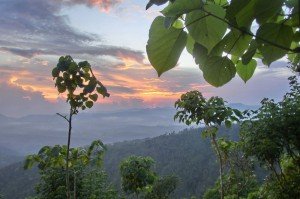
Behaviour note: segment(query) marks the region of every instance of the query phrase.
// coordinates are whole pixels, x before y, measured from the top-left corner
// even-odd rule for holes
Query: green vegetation
[[[126,159],[122,161],[120,165],[120,169],[122,188],[125,193],[130,194],[135,194],[136,198],[139,198],[139,194],[142,192],[154,183],[156,176],[156,175],[152,170],[151,168],[154,164],[155,163],[153,159],[149,157],[130,156]]]
[[[160,177],[152,170],[155,163],[155,161],[150,157],[134,156],[130,156],[122,161],[120,165],[121,182],[123,191],[128,194],[135,194],[136,198],[157,199],[168,199],[171,193],[176,189],[178,182],[178,178],[175,176],[170,176]]]
[[[296,77],[289,77],[290,83],[290,92],[285,95],[282,101],[275,103],[274,100],[264,99],[261,103],[261,107],[256,111],[246,111],[244,121],[242,122],[240,134],[240,141],[235,142],[230,140],[220,139],[219,143],[222,153],[222,157],[228,163],[227,172],[224,176],[225,181],[224,184],[227,188],[224,192],[226,198],[274,198],[279,199],[298,198],[300,194],[300,186],[299,184],[300,174],[299,136],[300,102],[300,85]],[[254,172],[254,163],[258,164],[267,170],[269,174],[263,182],[259,184]],[[218,190],[222,182],[218,181],[213,189],[209,189],[203,197],[209,199],[222,197]]]
[[[146,193],[145,198],[146,199],[167,199],[170,197],[171,193],[175,191],[175,190],[178,185],[178,177],[177,177],[173,175],[169,175],[171,176],[161,177],[155,181],[151,188],[151,190]]]
[[[53,68],[52,73],[53,78],[55,81],[55,85],[59,93],[67,93],[67,101],[70,106],[70,111],[68,117],[58,113],[56,114],[60,116],[68,122],[68,137],[66,155],[66,191],[67,199],[71,198],[70,197],[70,180],[69,163],[70,149],[72,129],[72,119],[74,115],[78,114],[79,110],[84,110],[87,108],[92,108],[93,102],[97,101],[98,97],[98,93],[105,97],[109,97],[107,90],[99,80],[95,76],[92,70],[91,66],[87,61],[79,62],[78,64],[73,60],[71,56],[68,55],[64,57],[60,57],[57,66]]]
[[[288,198],[298,198],[300,194],[300,130],[299,126],[300,116],[300,85],[297,78],[294,76],[289,78],[290,84],[290,92],[285,94],[282,101],[276,103],[274,100],[266,99],[262,100],[260,108],[256,111],[248,112],[249,118],[243,122],[241,130],[241,148],[244,152],[246,156],[251,157],[258,161],[258,163],[266,168],[270,174],[267,179],[259,190],[257,194],[265,198],[279,198],[283,199]]]
[[[73,198],[76,199],[80,193],[78,186],[78,179],[82,174],[84,168],[89,165],[91,158],[96,159],[98,163],[101,162],[101,158],[104,147],[103,143],[99,140],[93,142],[87,150],[80,148],[70,148],[72,129],[72,120],[74,115],[78,114],[80,109],[92,108],[94,102],[96,102],[98,98],[98,93],[105,97],[110,97],[106,89],[100,81],[95,77],[90,64],[86,61],[79,62],[78,64],[73,60],[70,55],[60,57],[57,66],[53,68],[52,73],[53,79],[59,93],[66,93],[67,101],[70,106],[69,116],[58,113],[57,114],[68,122],[68,140],[66,146],[55,145],[54,147],[46,146],[41,149],[37,155],[29,155],[26,159],[24,166],[25,169],[31,168],[34,163],[38,163],[38,167],[40,170],[41,178],[41,182],[37,187],[37,194],[39,194],[41,198],[48,198],[63,197],[65,192],[67,199],[71,199],[71,190],[73,193]],[[60,183],[65,179],[65,187]],[[70,175],[72,175],[72,179],[73,183],[70,182]],[[101,148],[100,152],[97,148]]]
[[[180,198],[184,197],[189,198],[192,196],[202,196],[206,189],[213,185],[218,176],[218,169],[213,151],[208,140],[201,139],[201,129],[187,129],[181,132],[162,135],[154,138],[141,140],[127,141],[113,144],[107,146],[107,150],[104,154],[103,165],[103,169],[107,173],[108,179],[114,186],[120,195],[122,195],[120,171],[119,168],[120,162],[126,158],[133,155],[140,156],[148,156],[154,159],[156,163],[153,169],[162,178],[175,174],[179,180],[178,186],[171,194],[171,198]],[[22,199],[26,196],[34,195],[34,190],[35,184],[39,182],[39,170],[35,167],[29,170],[23,170],[23,165],[19,163],[0,170],[0,191],[4,194],[5,198],[9,198]],[[238,127],[233,125],[232,129],[226,129],[222,127],[219,132],[220,135],[227,135],[237,139]]]
[[[150,28],[147,49],[148,57],[152,65],[156,70],[159,76],[163,73],[175,67],[184,48],[192,55],[203,74],[204,79],[213,86],[218,87],[223,85],[230,81],[237,74],[246,82],[251,78],[255,70],[257,64],[257,60],[261,60],[264,64],[269,66],[275,61],[280,59],[285,56],[289,59],[292,68],[296,71],[300,71],[300,67],[299,62],[300,58],[299,1],[295,0],[275,0],[271,2],[263,0],[206,0],[202,1],[196,0],[172,0],[161,12],[164,16],[158,16],[153,22]],[[161,5],[168,2],[167,0],[150,0],[146,8],[154,4]]]
[[[175,106],[178,111],[174,117],[174,119],[178,119],[180,123],[183,122],[187,124],[187,125],[203,123],[207,128],[201,133],[204,138],[209,137],[217,155],[220,164],[219,169],[220,189],[221,199],[225,198],[224,197],[223,176],[224,161],[222,155],[220,145],[217,139],[217,133],[222,123],[225,123],[226,127],[231,127],[232,122],[238,122],[241,114],[238,110],[227,107],[223,99],[218,97],[211,97],[210,99],[206,100],[199,91],[191,91],[182,95],[180,99],[175,102]]]
[[[73,194],[73,198],[80,197],[84,190],[81,190],[83,185],[82,185],[85,180],[85,187],[89,186],[86,182],[93,182],[93,179],[85,179],[85,175],[90,176],[89,172],[86,171],[87,167],[92,164],[100,166],[102,161],[102,157],[105,147],[102,142],[98,140],[99,141],[93,141],[90,146],[86,149],[82,148],[72,148],[69,150],[70,158],[68,163],[65,159],[67,153],[67,146],[63,146],[55,145],[54,147],[46,146],[41,149],[38,154],[34,155],[29,155],[26,159],[24,165],[24,169],[32,168],[36,163],[39,171],[41,179],[36,188],[36,192],[39,198],[43,198],[47,199],[59,197],[63,199],[66,194],[67,188],[65,183],[66,179],[66,174],[67,162],[69,165],[69,170],[71,174],[70,184],[72,184],[72,188],[68,191]],[[95,181],[99,181],[96,178]]]
[[[92,169],[88,171],[83,179],[82,184],[82,189],[81,194],[82,198],[93,199],[117,199],[118,197],[117,191],[114,188],[109,182],[108,179],[107,174],[103,171],[96,168],[97,169]]]

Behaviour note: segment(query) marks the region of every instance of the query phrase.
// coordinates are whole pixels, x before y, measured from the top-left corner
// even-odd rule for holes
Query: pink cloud
[[[123,1],[121,0],[58,0],[68,5],[74,5],[78,4],[85,5],[89,7],[97,7],[102,11],[106,12],[110,11],[111,8],[121,3]]]

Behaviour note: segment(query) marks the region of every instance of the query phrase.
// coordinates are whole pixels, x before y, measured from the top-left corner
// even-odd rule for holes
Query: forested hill
[[[114,144],[109,146],[105,156],[104,163],[105,168],[110,177],[111,180],[118,188],[120,184],[119,164],[122,159],[131,155],[151,156],[156,162],[155,170],[161,175],[176,174],[180,179],[180,184],[175,193],[174,198],[181,198],[189,196],[195,196],[200,197],[208,187],[214,184],[218,173],[214,154],[211,148],[209,141],[201,138],[200,131],[199,129],[190,129],[175,133],[169,134],[147,139],[122,142]],[[0,192],[6,195],[6,198],[24,198],[26,194],[30,193],[33,188],[33,184],[38,178],[37,174],[35,170],[23,172],[20,167],[20,164],[15,164],[0,170]],[[236,137],[238,128],[234,127],[230,131],[221,128],[222,133]],[[18,189],[18,197],[15,194]]]
[[[0,146],[0,170],[3,167],[7,166],[18,161],[22,160],[22,155],[21,155],[14,151],[10,149],[3,147]]]

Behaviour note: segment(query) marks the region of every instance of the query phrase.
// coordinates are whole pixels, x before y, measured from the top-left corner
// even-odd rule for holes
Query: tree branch
[[[298,53],[296,49],[291,49],[280,45],[276,43],[272,42],[268,40],[258,36],[249,31],[243,29],[237,26],[232,24],[226,20],[205,10],[203,8],[199,9],[206,13],[211,15],[211,16],[216,18],[222,21],[227,24],[229,24],[227,25],[238,30],[245,34],[247,34],[260,40],[271,45],[284,50],[290,51],[296,53]]]
[[[58,113],[56,113],[57,115],[63,118],[68,122],[69,122],[69,119],[67,119],[67,116],[63,116],[62,114]]]
[[[258,39],[266,43],[281,49],[293,52],[294,53],[299,53],[299,50],[295,49],[291,49],[278,44],[270,41],[264,38],[258,36],[249,31],[248,31],[237,26],[232,24],[223,18],[220,17],[212,13],[207,11],[202,8],[197,8],[191,11],[200,10],[208,14],[196,20],[185,26],[186,27],[197,21],[198,21],[207,16],[211,16],[224,22],[225,23],[229,26],[236,29],[245,34],[249,35]]]

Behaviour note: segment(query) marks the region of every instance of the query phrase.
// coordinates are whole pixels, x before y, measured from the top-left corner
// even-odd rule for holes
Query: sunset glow
[[[255,77],[245,84],[237,77],[227,85],[220,88],[215,88],[206,83],[201,72],[189,54],[185,50],[174,70],[164,73],[160,78],[149,62],[145,52],[148,36],[149,28],[153,19],[160,14],[157,7],[153,6],[151,10],[145,11],[146,1],[134,0],[130,1],[118,0],[42,0],[12,0],[7,2],[2,10],[5,19],[0,25],[0,32],[2,36],[0,42],[0,82],[1,102],[3,107],[13,107],[16,102],[21,107],[11,114],[8,108],[1,113],[16,116],[20,114],[24,115],[28,109],[23,107],[32,107],[33,113],[52,113],[54,109],[59,110],[66,105],[65,96],[57,92],[51,74],[52,69],[57,63],[60,56],[70,55],[77,61],[86,60],[90,62],[97,78],[107,87],[110,97],[98,100],[97,105],[102,106],[97,111],[107,106],[107,109],[155,107],[173,107],[174,102],[184,93],[190,90],[199,90],[207,97],[216,95],[221,96],[230,102],[242,102],[248,104],[258,104],[265,92],[270,92],[270,98],[280,96],[287,89],[286,78],[291,72],[275,66],[268,69],[257,68]],[[277,78],[276,89],[269,89],[274,87],[271,79]]]

